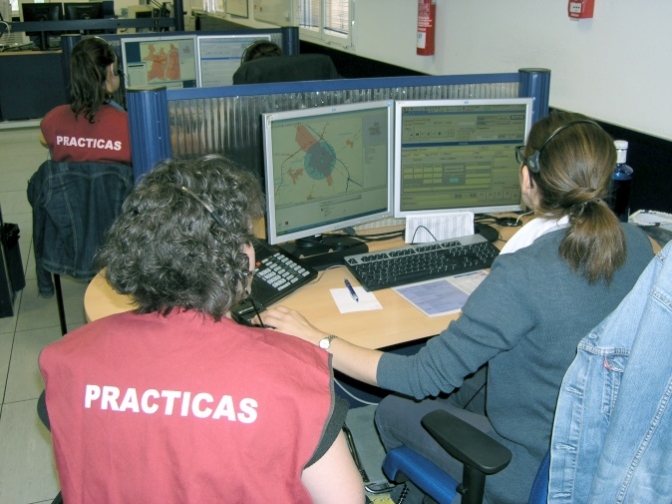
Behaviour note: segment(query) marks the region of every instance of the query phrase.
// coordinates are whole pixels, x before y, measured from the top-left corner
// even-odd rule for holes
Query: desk
[[[330,293],[331,288],[344,288],[343,280],[347,278],[355,285],[359,285],[344,265],[318,273],[317,279],[280,301],[279,304],[298,310],[312,323],[321,329],[331,332],[355,344],[369,348],[382,348],[426,338],[437,334],[460,315],[455,314],[438,317],[428,317],[390,289],[375,291],[375,296],[384,308],[380,310],[341,314],[338,309]],[[100,272],[89,284],[84,297],[84,303],[87,319],[91,321],[111,314],[124,312],[134,308],[128,297],[117,293],[109,286]],[[400,238],[369,244],[371,251],[401,246],[405,242]],[[520,228],[504,228],[500,231],[506,240]],[[497,245],[504,245],[500,240]]]

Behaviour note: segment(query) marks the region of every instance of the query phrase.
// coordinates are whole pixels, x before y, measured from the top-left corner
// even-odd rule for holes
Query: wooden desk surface
[[[382,310],[369,311],[341,314],[330,293],[331,288],[344,288],[344,278],[349,279],[354,286],[359,284],[344,265],[319,272],[317,279],[277,303],[298,310],[310,321],[322,330],[333,333],[356,344],[370,348],[382,348],[421,339],[435,335],[447,327],[449,322],[457,318],[459,314],[437,317],[428,317],[391,289],[375,291],[375,296],[383,307]],[[113,314],[127,311],[134,308],[128,296],[117,294],[100,273],[90,282],[84,297],[84,305],[87,319],[91,321]],[[405,244],[401,238],[379,242],[371,242],[369,246],[371,251],[397,247]],[[506,237],[510,237],[518,228],[505,228],[500,232]],[[502,246],[503,241],[496,244]]]

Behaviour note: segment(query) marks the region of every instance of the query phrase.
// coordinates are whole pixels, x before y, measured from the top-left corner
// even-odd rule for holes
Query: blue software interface
[[[242,55],[246,48],[256,41],[261,39],[270,41],[271,35],[260,36],[256,35],[224,35],[220,36],[198,36],[198,66],[201,87],[208,87],[227,86],[233,84],[233,75],[240,65]]]

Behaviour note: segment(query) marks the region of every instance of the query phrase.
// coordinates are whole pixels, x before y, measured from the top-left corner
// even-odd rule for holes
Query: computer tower
[[[2,256],[0,263],[0,317],[9,317],[14,315],[14,303],[17,292],[21,291],[25,286],[25,278],[18,240],[20,235],[18,224],[3,223],[1,208],[0,210],[0,232],[2,245],[0,247],[0,252]]]

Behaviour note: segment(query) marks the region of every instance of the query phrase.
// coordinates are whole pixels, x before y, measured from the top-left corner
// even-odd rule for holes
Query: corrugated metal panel
[[[214,153],[223,154],[259,175],[263,174],[263,152],[260,114],[265,113],[331,105],[385,100],[436,99],[467,99],[519,97],[519,82],[500,82],[496,83],[458,84],[316,91],[245,96],[230,96],[218,98],[194,98],[187,100],[168,101],[172,154],[174,158],[188,158]]]

